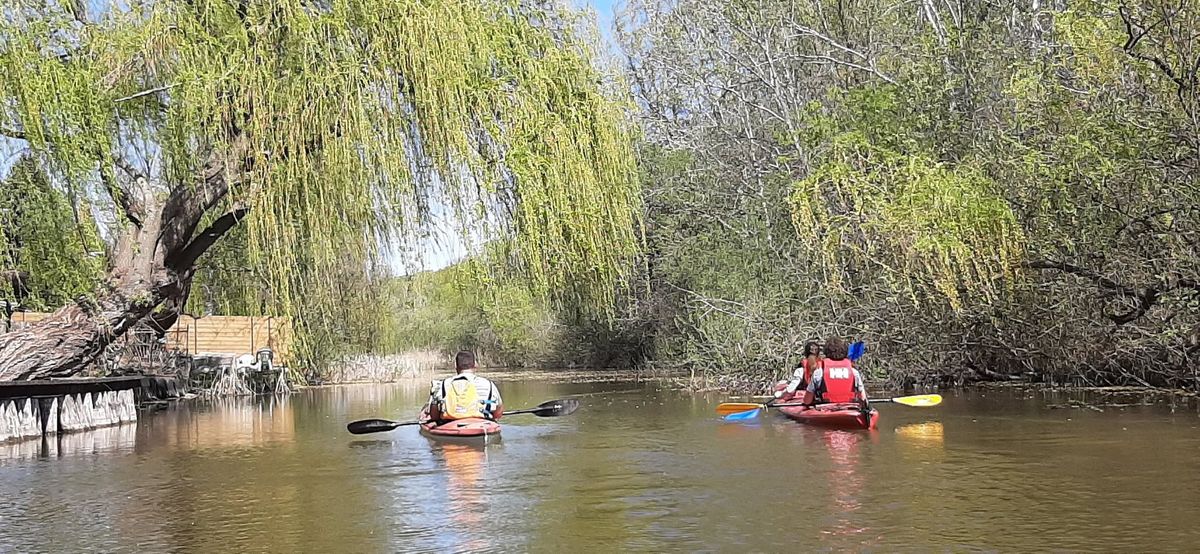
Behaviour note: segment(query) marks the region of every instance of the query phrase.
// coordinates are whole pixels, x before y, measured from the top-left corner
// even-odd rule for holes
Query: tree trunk
[[[160,308],[146,317],[141,323],[153,331],[156,338],[161,339],[173,327],[180,317],[185,306],[190,292],[190,279],[185,279],[186,283],[181,283],[181,289],[178,295],[167,299]]]
[[[0,280],[8,283],[13,295],[15,302],[19,305],[24,302],[31,292],[28,272],[17,270],[0,270]]]
[[[0,380],[23,380],[70,376],[86,368],[113,340],[122,335],[145,316],[179,285],[179,280],[168,274],[158,283],[135,289],[130,293],[114,292],[95,302],[83,301],[62,308],[49,318],[27,328],[9,333],[0,338]]]
[[[141,179],[132,190],[122,190],[118,200],[128,221],[115,247],[105,289],[95,301],[82,299],[59,310],[50,317],[27,328],[0,336],[0,380],[25,380],[71,376],[87,368],[108,345],[134,327],[168,299],[185,299],[197,258],[239,221],[249,211],[239,205],[200,233],[196,232],[205,213],[219,205],[228,193],[227,175],[235,175],[224,161],[214,156],[204,165],[200,183],[177,184],[165,198],[156,200],[152,189]],[[236,154],[229,165],[241,166]]]

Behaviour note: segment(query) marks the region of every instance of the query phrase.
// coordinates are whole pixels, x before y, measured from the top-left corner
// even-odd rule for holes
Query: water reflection
[[[936,420],[902,425],[895,429],[895,434],[900,461],[913,466],[914,471],[919,467],[942,462],[946,459],[944,446],[945,432],[943,423]]]
[[[463,444],[445,444],[440,447],[441,461],[447,477],[445,491],[450,522],[457,527],[464,539],[459,545],[463,550],[476,551],[486,550],[490,546],[486,538],[487,534],[482,524],[487,510],[486,485],[481,481],[483,470],[487,457],[486,446]]]
[[[295,414],[288,397],[228,398],[203,402],[179,403],[159,413],[143,412],[138,422],[49,436],[43,439],[0,444],[0,459],[24,459],[107,453],[112,454],[169,445],[174,448],[191,449],[229,449],[278,442],[292,442],[296,436]]]
[[[944,440],[944,428],[942,423],[935,421],[909,424],[900,426],[896,430],[897,435],[902,438],[915,443],[941,445]]]
[[[138,429],[141,440],[139,444],[197,450],[210,449],[231,449],[277,442],[291,442],[296,440],[295,418],[290,397],[226,398],[194,403],[185,403],[152,417],[143,417]]]
[[[116,454],[133,450],[136,444],[137,432],[137,425],[133,423],[119,425],[65,434],[47,436],[40,440],[35,439],[0,445],[0,460],[13,460],[107,454]]]
[[[859,469],[860,443],[878,437],[877,431],[847,431],[830,430],[819,431],[832,463],[827,476],[830,486],[833,521],[823,533],[842,543],[847,537],[860,535],[870,531],[865,518],[858,517],[858,513],[862,506],[865,478]]]

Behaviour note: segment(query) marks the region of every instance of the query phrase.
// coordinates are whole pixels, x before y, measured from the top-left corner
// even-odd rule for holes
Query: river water
[[[841,432],[808,428],[772,414],[750,423],[721,422],[712,412],[721,396],[685,394],[660,383],[577,374],[498,374],[507,409],[533,406],[545,400],[575,395],[583,407],[569,418],[506,417],[502,440],[481,447],[442,444],[420,436],[414,426],[376,435],[349,436],[345,423],[367,417],[411,420],[428,391],[428,381],[309,389],[284,399],[185,403],[142,417],[138,424],[67,436],[60,441],[0,446],[0,552],[562,552],[693,551],[698,552],[855,551],[1195,551],[1200,541],[1200,416],[1194,402],[1149,397],[1120,397],[1119,403],[1141,405],[1054,409],[1075,398],[1096,405],[1106,397],[991,390],[948,392],[942,406],[920,409],[884,404],[878,431]]]

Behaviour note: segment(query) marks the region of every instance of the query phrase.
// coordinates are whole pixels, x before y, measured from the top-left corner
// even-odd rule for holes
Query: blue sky
[[[619,0],[574,0],[576,7],[591,7],[597,12],[598,22],[602,34],[611,44],[613,29],[613,19],[616,7]]]

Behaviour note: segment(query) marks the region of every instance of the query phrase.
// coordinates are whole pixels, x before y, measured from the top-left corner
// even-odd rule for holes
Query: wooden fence
[[[291,343],[290,327],[286,318],[273,317],[211,316],[196,318],[184,315],[168,332],[168,348],[195,355],[210,354],[252,354],[263,347],[273,349],[276,363],[286,363],[289,359]]]
[[[253,354],[260,349],[266,347],[273,349],[276,363],[288,363],[291,352],[291,339],[290,326],[287,318],[276,317],[210,316],[199,318],[183,315],[167,333],[167,348],[192,355],[218,354],[225,355]],[[18,329],[48,317],[50,313],[24,312],[14,312],[11,319],[12,329]]]
[[[30,324],[35,323],[44,319],[50,315],[49,313],[29,312],[14,312],[11,318],[12,328],[15,330]],[[4,313],[0,313],[0,317],[2,317]]]

